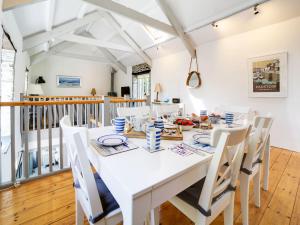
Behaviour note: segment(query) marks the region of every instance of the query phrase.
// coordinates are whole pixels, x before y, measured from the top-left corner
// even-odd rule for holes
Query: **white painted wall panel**
[[[30,81],[33,83],[38,76],[43,76],[46,82],[42,87],[45,95],[60,95],[64,96],[69,95],[90,95],[91,88],[96,88],[97,95],[106,95],[110,88],[110,66],[100,63],[89,61],[69,58],[58,56],[52,56],[42,62],[32,66],[30,70]],[[81,76],[82,88],[58,88],[56,84],[56,76],[58,75]]]
[[[299,136],[300,124],[300,91],[299,87],[300,81],[300,69],[299,65],[300,57],[300,46],[299,42],[300,30],[300,17],[294,19],[223,39],[205,44],[197,48],[199,56],[199,66],[203,83],[201,88],[192,90],[185,87],[185,80],[187,76],[189,61],[189,54],[184,52],[153,60],[152,77],[152,84],[159,82],[162,84],[163,96],[174,97],[180,97],[185,104],[187,112],[191,113],[193,112],[198,113],[201,108],[213,109],[216,106],[221,104],[240,105],[248,105],[261,113],[265,114],[271,112],[275,118],[275,120],[272,130],[272,145],[298,151],[300,151],[300,140]],[[281,52],[288,52],[288,98],[248,98],[248,82],[247,59],[251,57]]]

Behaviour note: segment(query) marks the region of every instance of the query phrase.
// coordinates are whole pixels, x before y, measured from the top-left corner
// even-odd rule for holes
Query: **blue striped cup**
[[[227,112],[226,114],[225,112],[225,123],[229,125],[231,125],[233,122],[234,118],[234,114],[232,113]]]
[[[200,110],[200,116],[207,116],[208,114],[207,110]]]
[[[147,143],[147,148],[151,150],[158,150],[160,149],[161,133],[161,129],[157,128],[151,128],[147,129],[147,135],[146,133]]]
[[[114,126],[115,130],[117,133],[121,133],[124,132],[125,122],[126,124],[126,119],[123,117],[116,117],[116,118],[111,120],[111,124]]]

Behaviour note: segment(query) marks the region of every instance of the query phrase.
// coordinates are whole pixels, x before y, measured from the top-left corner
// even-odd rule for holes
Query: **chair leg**
[[[242,216],[243,225],[248,225],[249,223],[249,202],[249,184],[250,180],[248,175],[241,173],[240,178],[240,193]]]
[[[270,135],[267,140],[266,145],[264,151],[264,177],[263,181],[264,181],[263,185],[263,189],[266,191],[268,191],[269,176],[270,158]]]
[[[232,198],[231,196],[230,204],[225,208],[224,213],[224,225],[233,225],[234,219],[234,196],[235,196],[233,192],[232,194]]]
[[[258,171],[254,176],[253,183],[254,181],[254,199],[255,205],[256,207],[260,207],[260,184],[261,166],[259,166]]]
[[[76,225],[83,225],[84,223],[84,213],[81,205],[79,201],[78,200],[77,198],[76,201]]]

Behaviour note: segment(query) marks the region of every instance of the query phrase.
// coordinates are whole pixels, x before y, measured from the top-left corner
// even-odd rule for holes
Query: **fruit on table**
[[[190,126],[194,125],[192,121],[188,119],[177,119],[175,122],[175,124],[180,125],[186,126]]]
[[[200,116],[201,120],[201,121],[205,121],[208,120],[209,117],[206,115],[204,116]]]

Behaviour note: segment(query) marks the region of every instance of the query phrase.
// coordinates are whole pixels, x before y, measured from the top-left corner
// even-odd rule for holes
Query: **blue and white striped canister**
[[[157,119],[156,121],[155,119],[154,126],[155,128],[164,129],[164,123],[162,119]]]
[[[231,125],[233,122],[234,118],[234,114],[229,112],[226,112],[225,115],[225,123],[229,125]]]
[[[160,149],[161,133],[161,129],[157,128],[149,128],[147,131],[146,137],[147,139],[147,148],[151,150],[158,150]]]
[[[208,114],[207,110],[200,110],[200,116],[207,116]]]

